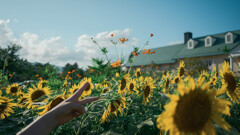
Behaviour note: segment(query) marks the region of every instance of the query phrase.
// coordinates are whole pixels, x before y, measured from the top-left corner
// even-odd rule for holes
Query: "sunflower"
[[[204,69],[202,72],[201,70],[201,73],[197,81],[199,83],[197,84],[202,84],[207,78],[209,75]],[[199,87],[199,86],[198,85],[198,87]]]
[[[8,88],[6,90],[7,94],[14,95],[12,96],[17,95],[18,95],[19,91],[20,91],[20,87],[18,83],[14,83],[14,84],[8,86]]]
[[[71,95],[75,93],[80,87],[81,89],[81,85],[79,83],[78,85],[74,84],[69,90],[69,92]]]
[[[222,64],[223,69],[221,71],[220,69],[220,74],[222,78],[222,84],[227,86],[227,88],[226,92],[229,98],[234,102],[240,103],[239,102],[240,96],[239,94],[240,90],[236,81],[234,73],[231,71],[230,70],[229,63],[225,61]]]
[[[53,99],[46,105],[39,108],[39,111],[41,109],[45,109],[43,111],[38,114],[41,115],[42,115],[46,113],[52,109],[63,101],[69,97],[66,95],[59,95]]]
[[[118,110],[122,116],[123,112],[123,108],[126,108],[126,105],[128,105],[127,101],[126,103],[126,98],[122,97],[119,98],[113,101],[109,104],[107,108],[104,112],[101,119],[100,120],[101,123],[108,122],[109,120],[109,116],[114,114],[116,117],[117,115]]]
[[[136,78],[137,77],[141,76],[141,73],[140,68],[137,68],[136,72],[135,73]]]
[[[102,94],[107,92],[110,91],[110,87],[106,84],[104,84],[102,92]]]
[[[181,82],[181,77],[179,76],[175,76],[172,81],[171,83],[173,84],[177,84]]]
[[[7,117],[10,116],[10,113],[14,113],[14,110],[13,112],[12,108],[17,106],[16,103],[12,103],[10,102],[14,99],[9,99],[6,97],[4,97],[0,96],[0,118],[3,119],[4,119],[6,115]]]
[[[32,107],[33,103],[38,102],[45,102],[48,100],[44,97],[47,96],[48,96],[52,93],[50,93],[50,88],[48,87],[42,87],[42,85],[38,85],[36,88],[33,84],[33,88],[29,88],[28,90],[28,94],[26,95],[27,97],[27,103],[25,104],[28,104],[27,108],[30,109]]]
[[[183,83],[179,84],[177,89],[180,95],[170,95],[171,102],[165,106],[164,105],[165,111],[156,119],[157,126],[160,130],[164,129],[166,131],[170,130],[170,134],[209,134],[213,135],[217,133],[216,132],[214,127],[212,121],[222,127],[226,130],[229,130],[231,126],[221,117],[221,114],[230,115],[230,111],[229,107],[231,104],[230,102],[224,99],[217,98],[218,94],[215,91],[209,90],[210,85],[211,81],[204,84],[199,84],[195,85],[195,82],[193,78],[189,77],[187,84]],[[202,87],[196,87],[200,85]]]
[[[167,93],[170,83],[169,77],[170,77],[169,73],[168,71],[166,76],[164,76],[164,78],[162,80],[164,79],[164,83],[165,81],[162,92],[165,93]]]
[[[120,82],[119,89],[118,88],[118,93],[123,96],[124,95],[126,94],[127,83],[129,80],[129,74],[125,74],[127,75],[124,75]]]
[[[83,94],[82,92],[83,97],[89,96],[92,92],[92,90],[94,87],[91,81],[91,78],[84,78],[80,83],[80,87],[82,87],[87,81],[89,84],[83,92]]]
[[[184,68],[185,66],[184,61],[180,61],[180,64],[178,70],[178,75],[179,77],[183,77],[185,72]]]
[[[67,80],[68,79],[64,80],[63,86],[61,87],[66,88],[68,83]]]
[[[38,83],[38,85],[42,85],[40,86],[45,87],[48,82],[47,80],[40,80]]]
[[[18,103],[17,101],[18,107],[22,108],[26,106],[27,98],[26,94],[21,91],[19,93]]]
[[[150,77],[146,77],[144,83],[142,87],[143,88],[143,92],[140,94],[143,95],[143,104],[144,104],[148,103],[151,95],[152,95],[152,91],[155,87],[154,84],[154,80]]]
[[[139,92],[137,89],[137,84],[135,79],[130,78],[129,81],[129,83],[127,85],[128,90],[130,94],[136,93],[137,95]]]

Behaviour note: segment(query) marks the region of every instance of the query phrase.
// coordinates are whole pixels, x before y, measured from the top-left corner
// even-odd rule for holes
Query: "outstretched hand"
[[[62,102],[50,111],[49,113],[53,113],[52,114],[56,121],[58,126],[63,124],[73,119],[74,117],[79,116],[84,113],[86,112],[86,111],[83,105],[84,105],[91,102],[95,101],[99,99],[99,97],[92,97],[83,99],[79,101],[78,99],[89,84],[87,81],[83,86],[74,93],[71,97],[66,100]]]
[[[99,99],[99,97],[95,97],[87,98],[80,100],[78,100],[81,95],[86,88],[89,84],[87,81],[83,86],[79,89],[69,98],[63,101],[41,117],[36,120],[29,125],[17,134],[23,135],[27,135],[31,134],[38,135],[45,135],[49,134],[52,130],[58,126],[63,124],[66,123],[71,120],[75,117],[79,116],[84,113],[86,112],[86,111],[83,105],[95,101]]]

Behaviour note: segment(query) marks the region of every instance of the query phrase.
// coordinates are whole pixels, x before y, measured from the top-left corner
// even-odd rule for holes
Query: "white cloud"
[[[168,45],[174,45],[179,44],[184,42],[182,41],[178,40],[180,41],[172,41],[168,42]]]
[[[13,34],[11,30],[10,31],[10,27],[9,29],[7,25],[10,21],[9,19],[7,20],[0,20],[0,46],[2,47],[6,47],[9,42],[13,40],[12,35],[13,37]]]
[[[31,62],[37,62],[44,63],[48,62],[55,65],[63,66],[67,63],[73,63],[77,62],[80,67],[85,67],[91,64],[91,57],[103,57],[101,50],[97,46],[97,45],[92,42],[91,37],[92,37],[98,42],[100,46],[105,47],[110,51],[107,55],[114,57],[113,60],[116,60],[116,56],[115,51],[112,44],[109,40],[115,40],[118,44],[118,50],[120,50],[122,43],[120,43],[119,38],[127,38],[130,40],[124,43],[124,47],[125,46],[131,47],[131,51],[132,49],[132,45],[136,45],[138,43],[138,39],[130,37],[131,30],[127,28],[123,30],[116,30],[108,32],[103,32],[99,33],[94,36],[86,35],[86,34],[79,36],[75,45],[73,49],[68,48],[62,41],[62,37],[58,36],[56,37],[52,37],[48,39],[40,39],[37,34],[25,32],[26,33],[21,34],[19,39],[12,38],[13,34],[12,31],[8,28],[7,24],[11,21],[10,20],[4,21],[0,20],[0,43],[5,43],[9,41],[15,42],[19,43],[22,47],[19,53],[21,57],[26,59]],[[113,33],[114,35],[113,37],[109,36]],[[125,54],[129,54],[131,52],[125,52]]]

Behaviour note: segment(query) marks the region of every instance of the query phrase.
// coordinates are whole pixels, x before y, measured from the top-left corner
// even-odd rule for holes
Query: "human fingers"
[[[86,113],[85,107],[78,103],[72,103],[71,105],[71,109],[72,109],[74,114],[81,114]]]
[[[78,99],[81,95],[85,89],[86,89],[89,84],[87,81],[83,86],[76,91],[70,98],[71,99]]]
[[[79,101],[79,103],[83,105],[94,101],[99,100],[99,97],[88,97],[90,98],[86,98]]]

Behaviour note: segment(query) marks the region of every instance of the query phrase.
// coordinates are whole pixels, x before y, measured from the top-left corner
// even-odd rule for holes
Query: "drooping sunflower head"
[[[203,85],[195,85],[195,82],[193,78],[190,78],[188,83],[180,83],[177,89],[180,95],[170,95],[171,102],[165,106],[165,111],[157,118],[157,122],[158,128],[162,128],[166,130],[170,130],[170,134],[199,134],[197,133],[206,134],[216,134],[215,129],[211,121],[213,121],[220,126],[227,130],[231,127],[221,116],[221,114],[230,115],[230,111],[229,106],[231,103],[224,99],[216,98],[217,94],[213,91],[208,90],[211,82],[208,82]]]
[[[18,95],[19,91],[20,91],[20,87],[18,83],[14,83],[14,84],[8,86],[6,90],[7,94],[14,95],[12,96],[17,95]]]
[[[167,76],[164,80],[164,82],[163,93],[167,93],[169,88],[170,82],[169,78]]]
[[[148,103],[150,99],[152,94],[152,90],[155,88],[154,84],[154,80],[150,77],[146,77],[144,83],[142,87],[143,91],[141,94],[142,94],[143,98],[143,104],[144,104]]]
[[[135,73],[136,78],[137,77],[141,76],[141,69],[139,68],[138,67]]]
[[[120,112],[121,116],[123,112],[123,108],[126,108],[126,105],[128,105],[127,101],[126,103],[126,98],[124,97],[120,97],[116,99],[109,103],[107,108],[104,112],[101,119],[100,120],[101,123],[107,122],[109,121],[109,117],[114,114],[116,117],[117,115],[117,113]]]
[[[62,87],[65,88],[66,88],[68,83],[67,80],[68,79],[65,79]]]
[[[46,105],[39,108],[40,110],[43,109],[45,109],[43,111],[38,114],[41,115],[42,115],[49,111],[59,104],[66,99],[67,99],[67,96],[61,95],[59,95],[53,99],[51,100],[53,101],[51,101]]]
[[[42,85],[40,86],[45,87],[48,82],[48,80],[40,80],[38,83],[38,85]]]
[[[15,112],[11,109],[17,106],[16,103],[11,103],[12,99],[7,99],[9,98],[5,97],[0,96],[0,119],[4,119],[6,115],[7,117],[10,116],[10,113],[14,113]]]
[[[185,66],[185,65],[184,61],[180,61],[180,64],[178,68],[178,75],[179,77],[183,77],[185,72],[184,68]]]
[[[234,102],[235,102],[239,103],[240,97],[240,90],[237,83],[236,78],[233,72],[231,72],[229,66],[227,62],[225,62],[222,64],[223,70],[220,70],[220,74],[222,78],[222,84],[226,86],[227,87],[227,91],[226,92],[229,98]]]
[[[127,74],[123,76],[120,82],[119,89],[118,88],[118,93],[121,95],[125,95],[126,93],[127,84],[129,80],[129,74]]]
[[[18,104],[17,102],[18,106],[18,107],[22,108],[26,106],[27,100],[28,99],[25,93],[21,92],[20,92],[18,100]]]
[[[45,102],[47,101],[47,97],[51,94],[50,92],[50,88],[48,87],[43,87],[40,85],[39,84],[36,88],[33,84],[33,88],[29,88],[28,90],[29,90],[27,95],[27,99],[28,109],[32,107],[32,103],[39,102]]]

